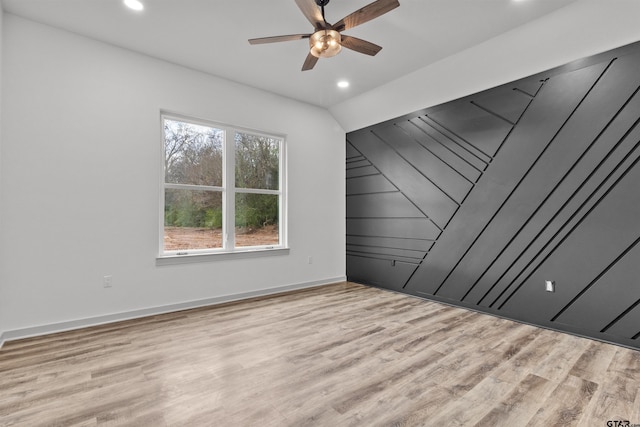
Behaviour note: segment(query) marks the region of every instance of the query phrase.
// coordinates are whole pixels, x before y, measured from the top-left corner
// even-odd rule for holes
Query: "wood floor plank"
[[[526,424],[536,413],[539,408],[539,404],[536,399],[544,398],[550,394],[553,389],[554,385],[551,381],[529,373],[517,386],[480,420],[475,424],[478,426],[485,426],[490,427],[504,425],[519,425]]]
[[[569,372],[569,374],[578,377],[596,382],[601,383],[607,380],[607,369],[610,365],[616,353],[617,349],[611,346],[603,346],[596,342],[592,342],[578,359]]]
[[[598,390],[594,396],[591,403],[586,407],[579,424],[584,425],[596,425],[598,420],[619,421],[624,421],[635,422],[632,420],[637,420],[636,415],[634,415],[635,409],[634,403],[625,400],[604,390]]]
[[[536,375],[546,378],[553,381],[557,381],[565,377],[570,371],[579,359],[589,348],[590,342],[579,337],[568,335],[564,335],[560,341],[554,345],[546,356],[540,361],[532,372]]]
[[[556,388],[542,404],[527,426],[546,426],[577,425],[585,409],[590,402],[597,389],[598,385],[590,381],[568,375]]]
[[[6,343],[0,354],[0,426],[198,426],[221,425],[256,426],[329,426],[535,425],[606,425],[606,420],[627,416],[632,423],[640,423],[640,352],[580,338],[392,292],[348,282],[122,322]]]

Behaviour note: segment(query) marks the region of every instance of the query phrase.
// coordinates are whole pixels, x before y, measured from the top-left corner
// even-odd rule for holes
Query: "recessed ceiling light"
[[[345,80],[344,80],[337,82],[337,86],[340,88],[345,88],[349,87],[349,82]]]
[[[124,4],[131,9],[136,11],[140,11],[144,9],[144,7],[143,3],[138,0],[124,0]]]

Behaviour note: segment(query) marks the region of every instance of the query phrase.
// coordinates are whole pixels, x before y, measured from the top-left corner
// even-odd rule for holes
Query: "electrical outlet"
[[[545,280],[545,290],[548,292],[555,292],[555,281]]]
[[[111,288],[112,286],[112,277],[111,275],[107,275],[103,277],[103,287],[106,288]]]
[[[313,259],[310,255],[308,258],[308,264],[313,264]]]

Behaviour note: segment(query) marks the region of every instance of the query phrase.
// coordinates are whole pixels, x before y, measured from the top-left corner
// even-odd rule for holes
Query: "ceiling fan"
[[[324,8],[331,0],[294,0],[304,15],[314,27],[315,32],[307,34],[297,34],[249,39],[250,44],[261,44],[297,40],[309,38],[310,50],[302,67],[302,71],[310,70],[314,67],[320,57],[325,58],[337,55],[343,47],[372,56],[376,55],[382,48],[376,44],[357,38],[342,34],[341,32],[374,19],[394,9],[400,5],[398,0],[377,0],[348,15],[335,24],[331,25],[325,20]]]

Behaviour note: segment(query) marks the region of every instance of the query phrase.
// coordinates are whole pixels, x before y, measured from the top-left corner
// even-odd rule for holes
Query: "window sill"
[[[194,263],[222,261],[222,260],[241,259],[288,255],[290,250],[289,248],[276,248],[272,249],[256,249],[240,250],[232,252],[208,253],[197,253],[181,255],[168,255],[156,257],[156,266],[173,265]]]

